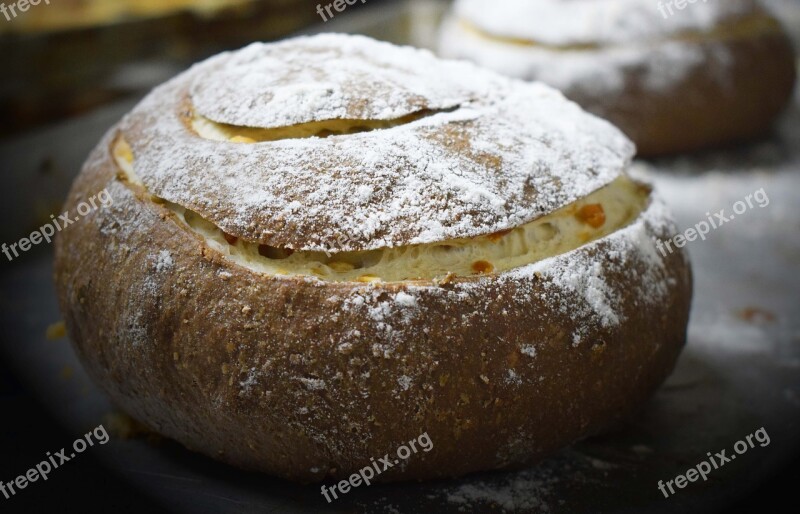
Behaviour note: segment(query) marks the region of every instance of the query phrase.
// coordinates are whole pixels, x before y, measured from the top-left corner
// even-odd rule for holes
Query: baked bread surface
[[[652,156],[692,151],[746,140],[763,134],[787,105],[793,92],[796,66],[792,44],[779,22],[756,0],[736,0],[694,3],[665,16],[658,4],[645,0],[499,0],[489,9],[479,0],[459,0],[441,30],[440,51],[444,57],[468,59],[513,77],[544,82],[560,90],[584,108],[618,125],[637,145],[639,155]]]
[[[438,61],[428,53],[351,36],[327,35],[251,47],[205,61],[153,92],[105,136],[89,158],[67,199],[68,208],[106,188],[114,204],[92,213],[60,234],[56,246],[56,284],[69,332],[87,371],[120,407],[155,430],[193,449],[235,465],[301,481],[343,478],[426,431],[434,443],[433,451],[415,454],[379,476],[379,480],[426,479],[522,465],[608,426],[637,408],[669,374],[684,343],[691,293],[691,273],[684,252],[658,253],[653,239],[670,239],[676,227],[651,187],[625,177],[634,146],[613,126],[586,113],[545,86],[510,80],[467,64]],[[470,259],[483,247],[501,263],[513,252],[531,261],[508,269],[468,266],[473,271],[441,274],[434,268],[404,268],[413,256],[444,246]],[[346,277],[377,251],[387,271],[404,275]],[[532,234],[531,246],[557,241],[544,255],[502,241]],[[312,274],[290,260],[298,255],[323,263],[327,273]],[[257,260],[285,263],[286,270],[271,272]],[[251,260],[241,257],[250,244],[259,250]]]

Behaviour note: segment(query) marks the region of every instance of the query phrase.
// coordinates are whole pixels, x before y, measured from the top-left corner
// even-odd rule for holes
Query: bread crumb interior
[[[424,109],[399,118],[387,120],[360,120],[340,119],[311,122],[284,127],[271,128],[267,129],[218,123],[196,113],[192,114],[188,122],[193,131],[202,138],[216,141],[240,143],[255,143],[291,139],[318,137],[322,138],[338,135],[345,135],[387,129],[411,123],[418,120],[444,112],[450,112],[455,109],[437,110]]]

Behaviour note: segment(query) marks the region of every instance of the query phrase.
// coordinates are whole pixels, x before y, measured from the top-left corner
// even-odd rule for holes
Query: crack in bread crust
[[[515,228],[569,204],[612,182],[627,168],[635,149],[623,134],[606,122],[589,115],[548,87],[514,81],[465,63],[443,61],[422,50],[388,45],[356,36],[326,35],[267,45],[258,44],[202,62],[154,91],[123,120],[120,128],[136,155],[138,176],[152,194],[193,211],[234,237],[278,248],[332,253],[372,250],[486,235]],[[191,124],[196,115],[208,120],[223,133],[211,139],[199,136]],[[346,120],[356,120],[369,130],[332,137],[302,137],[319,128],[352,133],[356,127]],[[228,144],[231,137],[243,143],[264,139],[257,144]]]
[[[285,127],[267,128],[251,127],[218,123],[196,113],[187,122],[195,133],[204,138],[216,141],[225,141],[250,144],[291,139],[297,139],[317,137],[322,138],[333,136],[349,135],[380,130],[386,130],[408,124],[437,114],[455,111],[458,107],[449,109],[423,110],[398,118],[386,120],[373,120],[341,119],[314,121]]]
[[[192,210],[148,194],[153,201],[165,205],[185,228],[197,234],[207,245],[243,267],[273,276],[303,276],[338,282],[439,282],[453,277],[503,272],[571,251],[585,244],[606,236],[628,225],[638,217],[648,201],[649,189],[622,175],[609,185],[561,209],[523,225],[484,236],[447,240],[421,245],[382,248],[366,251],[326,253],[322,252],[295,251],[260,244],[233,236]],[[134,156],[124,137],[118,135],[110,150],[122,180],[146,190],[133,170]],[[586,214],[587,210],[597,213],[594,217]]]

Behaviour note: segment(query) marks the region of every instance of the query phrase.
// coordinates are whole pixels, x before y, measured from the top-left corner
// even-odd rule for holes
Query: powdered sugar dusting
[[[406,375],[402,375],[402,376],[398,378],[398,383],[403,391],[407,391],[411,386],[413,382],[412,378]]]
[[[475,236],[512,228],[568,204],[611,182],[628,166],[634,146],[613,126],[588,114],[547,86],[514,81],[464,63],[437,61],[426,51],[391,46],[358,36],[324,35],[271,45],[255,44],[237,53],[223,55],[200,64],[153,92],[124,121],[121,129],[135,151],[134,171],[153,194],[195,211],[230,234],[252,241],[300,250],[337,251],[365,250]],[[179,117],[179,106],[186,97],[208,116],[239,125],[258,124],[269,127],[328,116],[351,119],[363,116],[379,119],[421,109],[455,108],[389,129],[325,138],[288,139],[254,144],[238,144],[202,139],[187,129]],[[262,76],[265,71],[283,70],[282,79],[238,81],[244,75]],[[308,85],[312,76],[318,83],[336,84],[328,96]],[[227,81],[237,90],[218,95],[214,86]],[[329,66],[318,54],[323,48],[335,49]],[[276,93],[287,108],[272,110]],[[367,71],[376,77],[374,88],[363,80]],[[292,56],[292,64],[279,65],[287,54]]]
[[[566,253],[496,275],[454,284],[452,288],[408,286],[401,292],[389,294],[378,288],[357,289],[343,301],[343,308],[347,311],[364,312],[371,318],[382,335],[381,342],[373,343],[373,352],[391,359],[398,343],[406,338],[406,332],[420,316],[420,307],[428,296],[445,295],[455,301],[463,301],[474,296],[478,290],[484,296],[487,286],[513,280],[516,287],[516,300],[522,305],[528,304],[532,295],[540,296],[555,310],[577,323],[577,328],[571,335],[573,346],[578,346],[589,333],[599,327],[607,329],[625,322],[623,300],[607,277],[634,272],[641,276],[630,297],[635,298],[639,308],[649,308],[667,299],[677,283],[665,265],[664,257],[657,252],[653,238],[662,237],[675,231],[674,221],[664,203],[658,195],[653,194],[649,205],[633,223],[609,235]],[[528,358],[534,359],[537,354],[535,344],[530,343],[519,346],[520,353]],[[510,374],[505,378],[508,383],[515,383],[515,375]]]
[[[408,307],[416,307],[416,299],[411,295],[405,292],[399,292],[395,297],[395,301],[399,304]]]
[[[539,512],[546,513],[551,511],[547,499],[551,494],[553,485],[559,480],[555,477],[551,477],[549,473],[532,470],[528,470],[509,475],[501,484],[497,480],[487,481],[472,480],[446,492],[446,498],[449,503],[462,506],[464,512],[474,512],[477,505],[483,504],[498,509],[502,512]]]
[[[314,391],[319,390],[323,390],[327,388],[325,381],[320,379],[314,378],[302,377],[298,379],[305,385],[307,389]]]
[[[586,303],[586,307],[597,316],[598,320],[602,326],[606,327],[619,324],[621,316],[616,311],[613,306],[618,303],[618,298],[613,289],[605,282],[603,265],[599,262],[588,263],[567,259],[563,259],[551,265],[545,263],[541,265],[542,274],[552,279],[551,286],[560,291],[566,290],[582,296]]]
[[[254,367],[249,370],[244,380],[240,381],[239,385],[241,389],[241,394],[243,395],[249,393],[252,388],[258,383],[259,370]]]
[[[628,45],[599,46],[589,49],[574,49],[556,50],[541,46],[513,45],[480,37],[462,27],[454,17],[446,22],[442,31],[440,46],[441,53],[447,57],[467,59],[509,76],[527,80],[538,80],[573,95],[582,94],[607,95],[624,90],[627,76],[634,70],[640,78],[641,86],[647,90],[657,92],[669,90],[700,67],[706,67],[712,77],[725,86],[728,81],[727,71],[732,63],[728,48],[721,43],[709,43],[705,48],[692,41],[669,40],[654,44],[639,43]]]
[[[344,311],[362,312],[373,321],[375,327],[381,335],[380,340],[371,345],[373,354],[388,358],[392,357],[398,344],[406,338],[406,330],[415,331],[416,327],[414,323],[419,317],[420,310],[419,299],[424,293],[430,293],[430,288],[414,287],[410,287],[392,294],[387,294],[379,288],[369,288],[355,291],[344,299],[342,306]],[[405,391],[410,384],[411,377],[402,377],[398,381]]]
[[[174,265],[172,257],[169,251],[165,250],[161,250],[158,255],[156,261],[156,272],[162,272],[171,269]]]
[[[531,294],[543,295],[550,306],[577,323],[577,329],[572,335],[573,345],[577,346],[588,332],[600,326],[608,329],[624,322],[622,299],[605,277],[637,270],[641,277],[633,294],[641,308],[657,305],[667,297],[676,284],[665,265],[664,259],[655,249],[654,237],[663,237],[676,231],[672,217],[661,198],[654,193],[649,204],[636,221],[606,237],[599,239],[572,251],[509,271],[493,279],[498,281],[513,280],[517,285],[517,294],[521,303],[526,301]],[[485,280],[459,284],[451,294],[456,297],[473,289],[485,286]],[[523,354],[534,358],[536,350],[532,347],[521,347]],[[542,283],[543,293],[533,286]]]
[[[359,119],[386,120],[398,118],[422,109],[449,109],[488,91],[478,89],[491,85],[486,81],[478,81],[477,89],[459,81],[457,76],[443,76],[435,81],[429,78],[438,74],[439,61],[430,53],[411,52],[401,47],[383,44],[379,53],[358,38],[323,37],[307,40],[302,45],[292,40],[271,45],[252,45],[234,53],[221,54],[201,67],[213,69],[212,73],[196,74],[191,87],[192,101],[197,112],[216,122],[262,128],[282,127],[314,121],[338,119]],[[314,62],[312,66],[307,65],[312,53]]]
[[[665,17],[659,9],[659,2],[650,0],[496,0],[489,9],[483,0],[459,0],[456,5],[456,14],[493,35],[518,38],[555,46],[590,44],[613,44],[647,41],[690,31],[706,31],[720,23],[750,15],[755,8],[755,0],[719,0],[696,2],[684,9],[673,8],[673,14]]]

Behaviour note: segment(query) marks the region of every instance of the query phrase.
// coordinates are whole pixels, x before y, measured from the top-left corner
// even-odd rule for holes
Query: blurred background
[[[292,35],[331,31],[361,33],[388,41],[434,48],[440,19],[450,4],[445,0],[365,0],[324,23],[316,10],[318,0],[52,0],[48,6],[43,2],[10,20],[0,15],[0,167],[4,181],[0,201],[0,242],[17,241],[60,211],[67,189],[88,153],[105,131],[151,89],[202,58],[256,41],[272,41]],[[710,451],[727,447],[746,434],[738,421],[730,430],[695,443],[688,455],[660,455],[647,466],[602,468],[614,448],[635,444],[640,434],[624,433],[619,440],[593,442],[545,464],[540,474],[481,478],[480,486],[470,482],[410,488],[376,487],[337,506],[335,512],[499,512],[504,492],[531,497],[518,512],[570,512],[563,506],[575,504],[575,512],[664,512],[761,511],[768,501],[772,512],[798,512],[795,488],[800,481],[797,463],[787,454],[753,470],[741,467],[715,479],[726,483],[722,490],[704,490],[702,495],[658,501],[654,479],[669,478]],[[111,409],[83,375],[66,341],[50,341],[44,333],[59,319],[50,284],[51,247],[41,245],[0,269],[1,338],[0,354],[0,480],[8,482],[44,458],[44,453],[69,445],[79,432],[106,420]],[[80,512],[321,512],[328,507],[318,503],[318,489],[305,488],[229,469],[164,442],[154,449],[148,442],[136,441],[121,447],[89,451],[44,482],[32,485],[9,502],[0,496],[0,512],[51,512],[57,508]],[[696,161],[677,160],[652,167],[679,165],[680,169],[712,169],[724,163],[749,161],[764,145],[747,154],[705,156]],[[800,46],[800,0],[766,0],[775,10]],[[670,409],[646,413],[642,427],[676,427]],[[485,495],[462,495],[470,501],[452,501],[454,491],[470,491],[479,488]],[[659,400],[662,404],[687,404],[681,396]],[[788,129],[790,145],[800,143],[796,129]],[[569,481],[574,474],[590,478],[576,486]],[[696,405],[711,401],[704,390]],[[685,184],[677,179],[667,185],[679,189]],[[713,413],[706,414],[702,423],[711,423]],[[707,430],[701,422],[694,432]],[[794,126],[799,122],[795,105]],[[723,388],[713,394],[728,395]]]
[[[202,58],[227,50],[238,48],[254,41],[271,41],[312,27],[317,30],[340,24],[341,19],[324,22],[316,9],[319,1],[301,0],[54,0],[50,6],[40,4],[14,19],[0,24],[0,54],[3,60],[3,79],[0,91],[0,114],[6,122],[0,129],[0,135],[11,135],[57,120],[85,113],[111,101],[140,94]],[[364,30],[375,21],[381,8],[401,0],[367,0],[336,14],[338,18],[360,18],[346,21],[347,26]],[[409,28],[408,21],[395,19],[381,35],[386,39],[409,39],[402,31]],[[429,1],[411,3],[424,9],[427,4],[442,4]],[[340,25],[328,30],[344,30]]]

